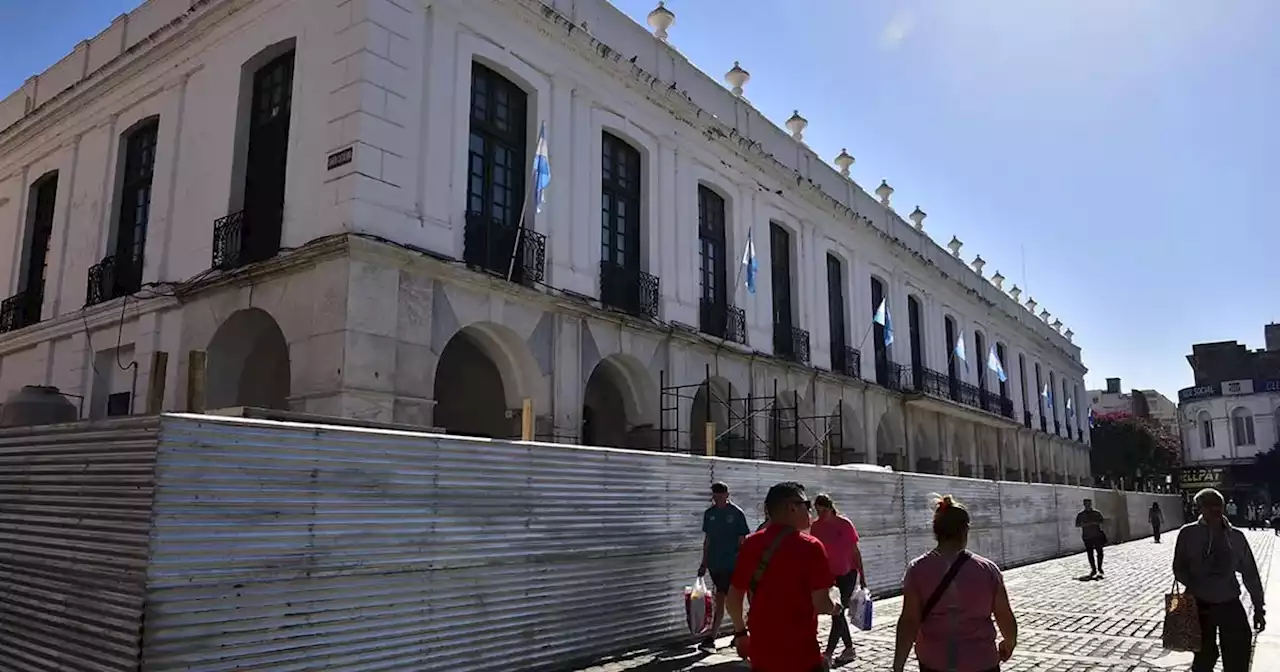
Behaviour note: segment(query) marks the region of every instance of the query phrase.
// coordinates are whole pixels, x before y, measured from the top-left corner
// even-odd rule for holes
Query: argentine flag
[[[957,335],[955,344],[953,350],[954,356],[964,364],[965,371],[968,372],[969,368],[966,355],[964,339],[962,334]]]
[[[884,346],[890,346],[893,342],[893,333],[890,314],[887,305],[887,298],[883,298],[873,318],[873,322],[884,326]]]
[[[1052,408],[1053,404],[1052,400],[1052,396],[1050,392],[1049,387],[1046,382],[1043,386],[1042,394],[1041,395],[1044,400],[1046,408]]]
[[[1008,380],[1006,373],[998,356],[995,346],[993,344],[989,350],[988,360],[987,364],[990,369],[996,373],[999,382],[1004,383]]]
[[[534,157],[533,175],[535,187],[534,198],[537,212],[541,213],[545,198],[545,192],[551,180],[551,173],[546,132],[545,122],[541,123],[540,129]]]
[[[753,238],[753,230],[749,229],[745,248],[742,260],[744,271],[746,288],[749,293],[754,295],[756,290],[756,280],[758,268]]]
[[[1066,414],[1069,419],[1074,417],[1073,401],[1071,397],[1068,397],[1066,401]]]

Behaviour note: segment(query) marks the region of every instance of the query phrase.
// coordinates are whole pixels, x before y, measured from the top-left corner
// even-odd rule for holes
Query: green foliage
[[[1170,474],[1180,463],[1181,456],[1180,439],[1167,427],[1149,418],[1126,416],[1097,420],[1091,432],[1091,465],[1094,476],[1106,484],[1118,484],[1122,478],[1125,483],[1133,483],[1140,479],[1148,480]]]

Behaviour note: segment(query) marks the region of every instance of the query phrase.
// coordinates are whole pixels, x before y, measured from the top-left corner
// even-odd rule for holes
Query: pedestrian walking
[[[1201,512],[1200,519],[1181,528],[1176,541],[1173,565],[1174,576],[1196,600],[1201,631],[1201,646],[1192,663],[1192,672],[1213,672],[1221,652],[1222,672],[1249,672],[1253,635],[1245,609],[1240,599],[1240,585],[1235,574],[1241,575],[1254,607],[1253,626],[1259,632],[1265,628],[1264,592],[1256,561],[1245,535],[1224,518],[1224,498],[1217,490],[1207,489],[1196,494],[1196,502]]]
[[[914,644],[920,672],[998,672],[999,666],[1013,655],[1017,640],[1017,626],[1000,569],[994,562],[966,550],[970,526],[970,514],[949,495],[938,499],[934,507],[933,530],[937,545],[936,549],[910,562],[903,581],[903,608],[897,627],[893,672],[902,672]],[[997,643],[997,626],[1002,639]]]
[[[817,639],[819,614],[833,614],[837,607],[828,594],[834,582],[824,545],[808,533],[812,506],[801,483],[785,482],[770,487],[765,503],[771,523],[766,528],[747,537],[740,551],[732,579],[727,608],[735,629],[734,642],[739,655],[750,662],[751,670],[758,672],[817,672],[826,668]],[[744,598],[749,595],[751,604],[749,615],[744,616]]]
[[[849,624],[845,612],[849,606],[854,591],[859,585],[864,590],[867,586],[862,558],[858,544],[859,536],[852,521],[839,513],[831,497],[824,493],[814,498],[814,505],[818,518],[811,525],[811,534],[823,543],[835,582],[840,594],[840,608],[833,617],[833,621],[824,657],[828,665],[841,666],[853,661],[856,657]],[[842,640],[845,648],[839,657],[832,659],[837,643]]]
[[[1256,508],[1253,503],[1248,503],[1246,507],[1245,513],[1248,529],[1252,531],[1256,529],[1256,523],[1257,517]]]
[[[713,619],[711,628],[700,646],[705,650],[714,650],[716,637],[725,612],[725,600],[728,594],[733,571],[741,544],[750,532],[744,513],[737,505],[731,502],[728,486],[722,482],[715,482],[711,487],[712,506],[704,511],[702,528],[704,535],[702,558],[698,573],[700,577],[709,573],[715,590]]]
[[[1101,578],[1105,576],[1103,567],[1104,549],[1107,542],[1107,537],[1103,529],[1104,517],[1100,512],[1093,508],[1093,503],[1091,499],[1083,499],[1083,510],[1078,513],[1075,520],[1075,526],[1081,529],[1082,538],[1091,568],[1090,578]]]
[[[1154,543],[1161,543],[1161,533],[1164,522],[1163,515],[1158,502],[1153,502],[1149,514],[1149,521],[1152,527]]]

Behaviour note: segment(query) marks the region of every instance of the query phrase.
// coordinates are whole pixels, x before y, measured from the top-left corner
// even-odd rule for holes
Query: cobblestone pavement
[[[1162,649],[1160,638],[1163,614],[1163,596],[1172,584],[1171,565],[1175,534],[1168,534],[1161,545],[1148,539],[1106,548],[1106,578],[1098,581],[1079,580],[1088,573],[1087,558],[1080,554],[1011,570],[1004,575],[1020,630],[1018,649],[1002,672],[1154,672],[1189,669],[1190,654],[1170,654]],[[602,661],[576,672],[676,672],[682,670],[729,672],[749,669],[729,648],[729,636],[717,641],[723,648],[711,655],[697,651],[691,646],[637,651]],[[901,597],[877,601],[874,630],[855,634],[857,660],[838,669],[842,672],[883,671],[891,669],[894,631],[901,608]],[[1248,532],[1265,584],[1270,573],[1273,547],[1278,539],[1270,533]],[[1267,659],[1254,661],[1253,672],[1280,671],[1280,660]],[[822,642],[826,637],[830,620],[820,620]],[[1280,566],[1269,585],[1280,590]],[[916,672],[914,660],[906,668]]]

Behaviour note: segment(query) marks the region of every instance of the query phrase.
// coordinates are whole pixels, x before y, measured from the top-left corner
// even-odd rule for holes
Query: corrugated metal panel
[[[0,430],[0,669],[8,671],[132,671],[137,669],[150,521],[153,473],[158,422],[155,417],[41,427]]]
[[[1005,553],[1004,566],[1008,567],[1024,565],[1052,557],[1060,553],[1056,494],[1052,486],[1001,482],[1000,486],[1001,506],[1004,524],[1003,531]]]
[[[696,570],[701,542],[700,521],[710,481],[725,480],[753,525],[762,518],[761,504],[769,486],[784,479],[804,482],[812,494],[828,491],[859,527],[870,580],[877,591],[897,590],[907,557],[930,546],[928,493],[951,492],[974,510],[976,550],[1004,563],[1009,519],[1049,533],[1014,537],[1028,558],[1056,555],[1059,515],[1054,486],[1003,484],[977,480],[866,472],[787,464],[478,440],[400,432],[188,416],[165,416],[159,451],[143,668],[157,671],[294,670],[503,670],[547,667],[683,634],[678,596]],[[1034,514],[1009,511],[1035,501]]]

